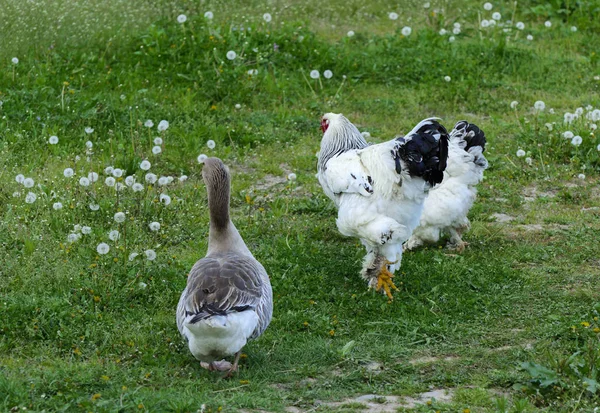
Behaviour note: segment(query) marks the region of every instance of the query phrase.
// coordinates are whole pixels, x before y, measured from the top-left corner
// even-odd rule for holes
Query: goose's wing
[[[177,312],[177,322],[179,331],[183,334],[183,325],[184,321],[193,323],[217,315],[226,315],[232,312],[240,312],[250,310],[256,311],[259,317],[259,324],[253,336],[259,335],[266,327],[271,317],[271,311],[266,311],[272,307],[272,296],[271,287],[266,272],[260,263],[253,258],[230,253],[218,256],[207,257],[200,260],[194,265],[188,277],[187,286],[181,297]]]

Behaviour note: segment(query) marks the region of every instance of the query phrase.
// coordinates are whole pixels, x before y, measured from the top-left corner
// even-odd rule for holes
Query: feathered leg
[[[465,247],[469,245],[468,243],[462,240],[462,234],[470,229],[470,222],[466,217],[463,223],[456,226],[448,229],[450,236],[447,246],[450,249],[455,250],[459,253],[462,253],[464,251]]]
[[[393,300],[392,290],[398,290],[392,279],[393,279],[394,275],[387,267],[396,263],[394,262],[390,262],[385,256],[377,254],[371,251],[366,256],[361,274],[368,282],[369,288],[373,288],[377,291],[381,291],[386,294],[389,299]]]

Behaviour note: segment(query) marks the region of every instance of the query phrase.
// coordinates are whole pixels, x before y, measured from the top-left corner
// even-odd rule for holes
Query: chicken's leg
[[[370,260],[367,257],[367,261],[363,270],[363,276],[369,280],[369,287],[373,288],[377,291],[383,291],[391,301],[393,299],[392,290],[398,290],[393,281],[394,274],[389,271],[388,266],[397,262],[391,262],[381,255],[376,255],[374,259]]]

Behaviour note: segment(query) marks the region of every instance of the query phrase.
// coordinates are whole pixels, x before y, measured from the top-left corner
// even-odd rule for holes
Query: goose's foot
[[[227,378],[231,377],[234,373],[238,371],[238,365],[241,354],[242,354],[241,351],[237,352],[235,357],[233,365],[232,364],[230,368],[227,372],[223,377],[223,378]]]
[[[225,360],[220,360],[222,361],[214,361],[209,363],[203,362],[200,363],[201,367],[206,369],[210,371],[227,371],[231,370],[233,366],[232,365],[231,363]]]
[[[375,277],[370,280],[369,285],[371,288],[375,288],[376,291],[382,291],[390,299],[388,300],[393,300],[392,290],[399,290],[393,282],[394,274],[388,270],[388,265],[396,264],[395,262],[391,262],[386,259],[381,266],[376,278]]]

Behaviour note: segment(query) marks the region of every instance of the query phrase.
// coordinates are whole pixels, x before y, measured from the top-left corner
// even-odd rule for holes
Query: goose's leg
[[[224,378],[228,378],[232,376],[234,372],[237,372],[238,370],[238,365],[240,357],[242,353],[242,351],[241,350],[236,353],[236,354],[233,365],[231,365],[228,371],[223,377]]]

